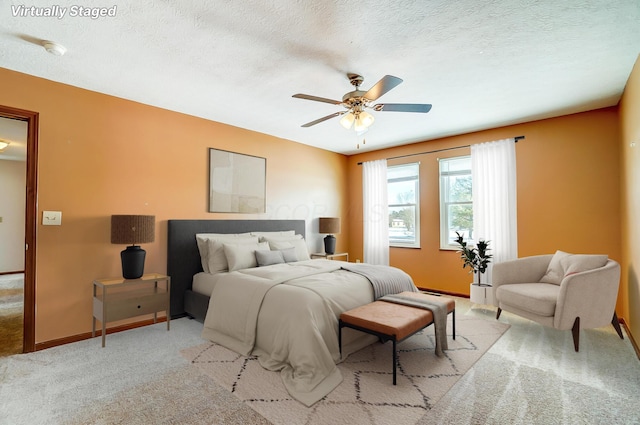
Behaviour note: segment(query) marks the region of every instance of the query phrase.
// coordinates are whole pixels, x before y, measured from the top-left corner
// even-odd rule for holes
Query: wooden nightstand
[[[153,313],[155,324],[157,320],[157,312],[166,311],[167,331],[170,331],[170,277],[162,274],[150,273],[136,279],[113,278],[99,279],[93,281],[93,318],[92,337],[95,337],[96,320],[100,320],[102,325],[102,347],[105,347],[106,331],[107,322],[115,321]],[[157,284],[164,281],[166,285]]]
[[[345,257],[347,262],[349,261],[349,254],[347,253],[336,253],[332,254],[322,253],[313,253],[309,255],[311,259],[317,258],[334,259],[337,257]]]

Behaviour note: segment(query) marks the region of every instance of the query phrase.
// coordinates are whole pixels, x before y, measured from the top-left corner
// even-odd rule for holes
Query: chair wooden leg
[[[579,350],[579,340],[580,322],[580,318],[576,317],[574,324],[572,328],[572,332],[574,344],[575,351],[578,352]]]
[[[615,329],[621,339],[625,339],[623,337],[623,335],[618,318],[616,312],[614,311],[613,315],[612,322],[611,322]]]
[[[498,320],[500,316],[502,311],[501,308],[498,308],[496,316],[496,320]]]

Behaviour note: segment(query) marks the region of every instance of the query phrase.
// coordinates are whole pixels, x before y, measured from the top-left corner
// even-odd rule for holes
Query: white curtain
[[[517,222],[516,199],[516,171],[515,138],[471,145],[472,176],[473,188],[473,215],[474,237],[476,241],[483,239],[490,241],[489,247],[493,256],[491,264],[504,261],[517,258]],[[491,265],[483,278],[486,283],[491,283]]]
[[[364,262],[371,264],[389,265],[388,208],[387,183],[387,163],[386,159],[363,162],[363,216],[364,238]]]

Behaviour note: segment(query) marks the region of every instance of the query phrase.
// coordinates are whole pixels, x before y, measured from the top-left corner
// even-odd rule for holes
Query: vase
[[[471,283],[470,286],[470,300],[472,303],[486,305],[493,305],[493,287],[487,284],[481,285],[477,283]]]

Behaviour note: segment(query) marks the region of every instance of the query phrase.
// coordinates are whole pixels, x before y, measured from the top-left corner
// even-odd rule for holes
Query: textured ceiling
[[[118,0],[82,2],[74,1],[1,1],[0,5],[0,67],[224,123],[347,154],[593,109],[617,104],[640,49],[640,2],[636,0],[529,0],[311,1],[275,0],[215,1],[193,0],[170,1]],[[433,103],[429,114],[373,112],[376,121],[364,136],[367,143],[358,150],[356,132],[342,128],[336,118],[309,128],[300,125],[343,109],[339,106],[290,97],[298,92],[337,100],[353,89],[345,74],[351,71],[365,77],[362,89],[367,90],[387,73],[404,79],[403,83],[379,99],[384,103]],[[81,3],[109,7],[117,4],[116,16],[97,18],[72,16],[70,7]],[[20,6],[51,7],[53,3],[69,10],[63,18],[14,15]],[[39,42],[52,39],[68,48],[61,58],[46,53]]]

